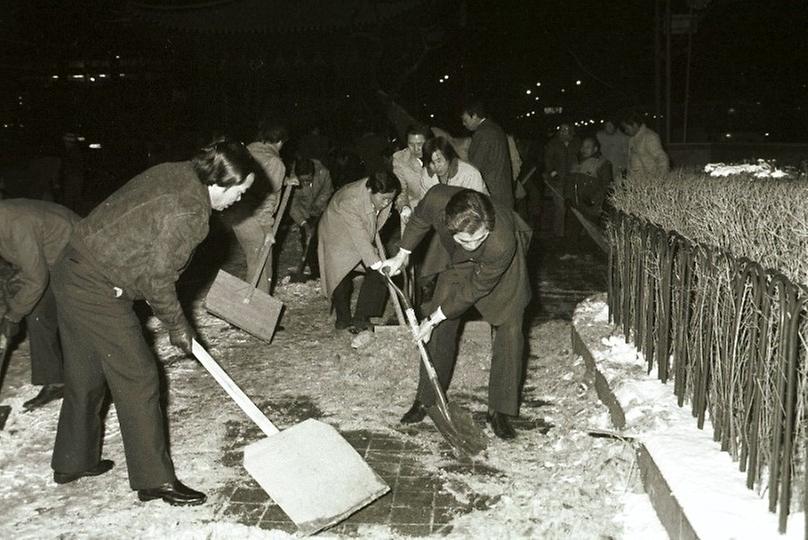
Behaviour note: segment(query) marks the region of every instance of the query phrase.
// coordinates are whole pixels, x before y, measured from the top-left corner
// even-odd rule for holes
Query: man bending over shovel
[[[142,334],[140,322],[132,307],[135,300],[145,300],[168,331],[171,344],[191,355],[194,334],[177,299],[175,284],[198,244],[207,236],[211,210],[223,210],[238,200],[252,184],[257,166],[243,143],[222,141],[203,149],[192,161],[165,163],[150,168],[125,184],[75,226],[74,233],[53,272],[53,288],[59,306],[58,317],[64,353],[64,396],[52,459],[53,479],[58,485],[105,473],[113,467],[113,461],[100,459],[103,435],[101,408],[108,387],[119,419],[130,484],[141,501],[160,499],[172,505],[194,505],[204,503],[206,495],[184,485],[176,478],[165,432],[157,366],[151,349]]]
[[[472,190],[445,185],[436,185],[429,190],[414,211],[402,238],[401,247],[396,256],[383,262],[380,271],[396,274],[405,266],[411,253],[432,228],[444,249],[438,251],[429,265],[439,273],[433,297],[423,311],[432,314],[420,324],[419,339],[425,342],[444,390],[448,388],[457,353],[457,335],[462,315],[473,305],[495,330],[490,374],[487,418],[495,434],[504,440],[516,437],[509,418],[518,414],[524,352],[523,313],[531,297],[525,254],[532,234],[530,228],[510,209],[492,201],[488,196]],[[415,423],[424,419],[427,408],[436,402],[422,365],[417,395],[414,403],[401,419],[401,423]]]

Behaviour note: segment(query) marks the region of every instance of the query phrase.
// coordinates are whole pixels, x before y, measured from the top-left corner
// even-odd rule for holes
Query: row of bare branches
[[[765,181],[744,177],[723,179],[681,174],[664,181],[635,179],[617,186],[613,199],[615,212],[608,231],[610,244],[609,285],[610,316],[644,355],[650,372],[654,365],[662,382],[672,379],[679,406],[689,405],[700,429],[709,417],[716,439],[747,474],[747,486],[768,497],[769,511],[779,511],[780,532],[785,532],[788,513],[805,509],[808,498],[806,411],[808,396],[806,289],[801,285],[808,277],[808,207],[800,202],[808,199],[808,186],[786,181]]]

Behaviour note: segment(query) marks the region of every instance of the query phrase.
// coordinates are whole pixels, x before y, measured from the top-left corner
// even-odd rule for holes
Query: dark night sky
[[[594,1],[546,0],[497,1],[469,0],[438,2],[427,2],[417,11],[379,29],[361,29],[382,43],[375,72],[368,73],[368,62],[347,65],[357,94],[377,86],[397,90],[402,102],[443,119],[453,119],[463,94],[472,91],[488,97],[505,123],[516,124],[517,129],[540,129],[540,125],[515,119],[540,105],[564,105],[567,111],[584,118],[638,105],[652,111],[654,103],[654,3],[648,0]],[[98,99],[96,94],[71,90],[54,102],[35,89],[37,73],[46,78],[54,68],[64,71],[71,60],[110,59],[115,52],[171,65],[161,72],[166,88],[175,88],[195,99],[210,102],[223,99],[237,101],[244,96],[250,76],[257,86],[284,93],[314,91],[318,98],[342,96],[346,85],[316,82],[317,70],[308,64],[294,73],[294,81],[276,87],[272,70],[278,56],[290,64],[297,49],[316,54],[319,47],[328,63],[330,50],[352,37],[350,31],[329,32],[197,34],[154,25],[115,3],[98,1],[53,3],[36,0],[29,2],[8,2],[0,15],[2,88],[0,114],[17,114],[16,94],[33,95],[40,111],[54,104],[61,110],[72,107],[87,109],[87,100]],[[693,39],[691,99],[703,107],[762,101],[762,116],[805,118],[808,76],[804,67],[808,61],[808,9],[803,1],[712,0],[698,15],[698,30]],[[672,102],[683,100],[686,35],[673,38]],[[419,39],[425,36],[436,46],[402,86],[401,73],[417,56]],[[688,13],[686,0],[672,0],[673,13]],[[108,93],[99,95],[106,101],[121,102]],[[451,73],[450,82],[438,84],[440,76]],[[308,16],[317,24],[316,12]],[[65,113],[68,123],[76,118]]]

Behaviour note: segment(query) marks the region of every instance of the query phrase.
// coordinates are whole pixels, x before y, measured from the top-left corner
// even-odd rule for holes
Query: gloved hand
[[[19,323],[11,320],[5,317],[3,317],[0,323],[0,335],[6,338],[7,341],[9,341],[16,336],[19,331]]]
[[[417,339],[424,343],[428,343],[431,338],[432,331],[439,323],[446,319],[441,308],[439,307],[429,317],[423,320],[419,326],[418,331]]]
[[[394,276],[400,273],[401,269],[407,264],[409,253],[405,250],[399,248],[399,252],[393,257],[382,261],[379,267],[374,269],[385,275]]]
[[[187,321],[183,320],[176,328],[170,330],[169,335],[170,343],[174,346],[180,348],[186,355],[192,355],[192,341],[196,338],[196,334]]]

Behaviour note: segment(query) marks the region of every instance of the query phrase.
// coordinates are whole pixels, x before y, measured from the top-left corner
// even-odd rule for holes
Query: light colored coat
[[[393,172],[398,179],[401,185],[401,192],[395,201],[395,206],[399,211],[406,206],[414,208],[417,203],[423,196],[423,192],[421,184],[421,175],[423,168],[422,162],[417,156],[413,155],[409,148],[405,148],[394,153],[392,159]]]
[[[456,162],[456,172],[447,180],[446,185],[461,187],[474,190],[489,195],[489,192],[484,182],[480,173],[475,167],[459,159]],[[424,194],[432,187],[440,183],[437,175],[430,175],[428,170],[424,167],[421,177],[421,187]]]
[[[367,268],[381,260],[374,244],[375,235],[382,228],[390,213],[389,206],[377,213],[372,203],[367,185],[367,177],[344,186],[334,194],[319,222],[318,229],[318,253],[322,291],[329,299],[339,282],[350,272],[363,264]]]
[[[628,138],[620,129],[616,129],[610,134],[604,130],[597,131],[596,137],[600,145],[601,153],[612,165],[612,175],[615,179],[620,177],[624,169],[627,169]]]
[[[628,155],[628,175],[646,175],[654,177],[661,177],[669,173],[669,158],[663,148],[658,134],[643,124],[639,129],[636,134],[629,138]]]

